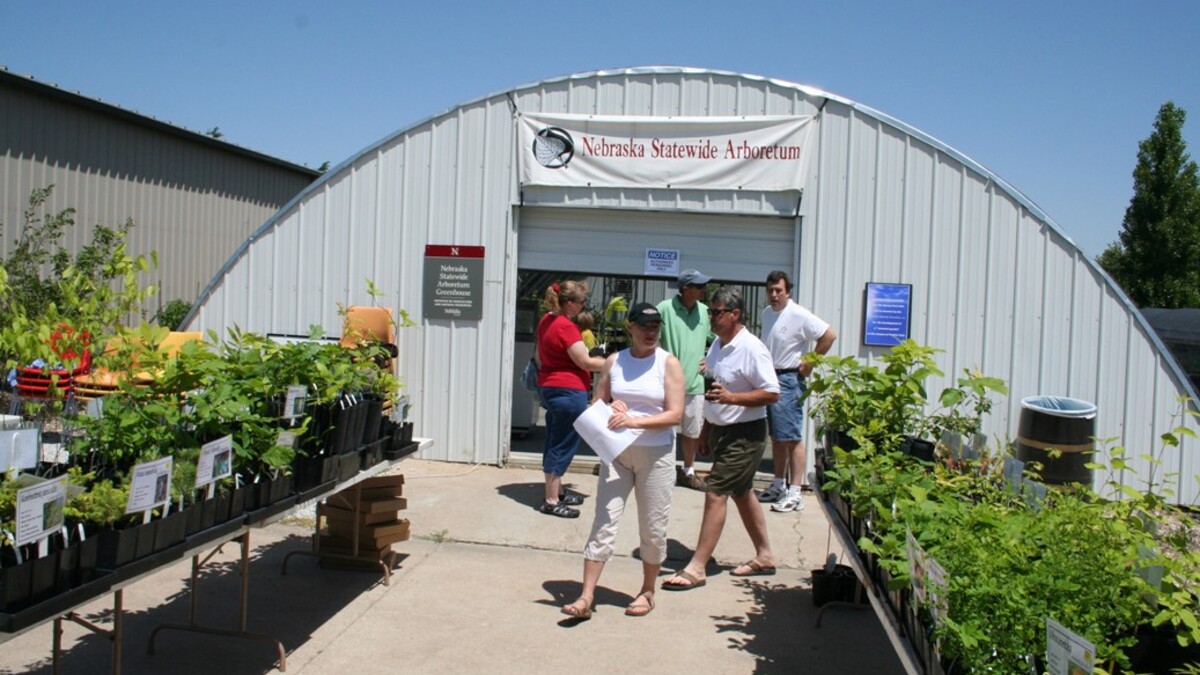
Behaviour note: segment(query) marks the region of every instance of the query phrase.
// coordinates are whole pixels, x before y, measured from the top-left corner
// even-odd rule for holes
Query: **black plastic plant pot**
[[[95,579],[97,570],[100,540],[98,533],[91,533],[82,541],[77,544],[78,554],[78,584],[83,584]]]
[[[830,602],[854,602],[858,585],[858,581],[852,569],[848,566],[838,564],[831,570],[820,568],[811,571],[813,589],[812,594],[814,606],[822,606]]]
[[[288,475],[282,475],[270,481],[269,485],[270,489],[269,493],[270,498],[268,503],[273,504],[291,495],[292,493],[292,476]]]
[[[136,527],[137,531],[135,555],[135,559],[140,559],[148,556],[155,551],[155,541],[160,521],[153,520]]]
[[[99,544],[97,562],[97,569],[114,570],[133,561],[136,552],[138,528],[132,527],[126,527],[121,529],[111,529],[103,530],[98,534]]]
[[[30,561],[32,566],[32,573],[30,585],[30,601],[34,603],[39,602],[55,594],[58,575],[58,569],[59,555],[57,551],[52,551],[47,555]]]
[[[906,436],[900,446],[902,453],[910,456],[918,460],[931,463],[935,461],[935,444],[930,441],[909,436]]]
[[[203,503],[193,503],[183,509],[185,516],[185,537],[190,536],[198,532],[202,529],[203,517]]]
[[[230,520],[231,516],[232,494],[227,491],[222,491],[216,498],[216,502],[215,525],[222,524]]]
[[[217,517],[220,505],[220,499],[215,496],[199,503],[201,514],[201,519],[200,530],[205,530],[214,527],[217,523]],[[226,513],[228,508],[226,504]]]
[[[21,608],[28,603],[31,593],[32,571],[33,567],[29,560],[20,564],[16,564],[0,567],[0,611],[9,612],[14,612]]]
[[[159,552],[176,545],[183,543],[186,537],[186,527],[188,514],[186,510],[181,510],[173,512],[159,521],[154,541],[154,551]]]
[[[231,496],[229,520],[240,518],[244,513],[246,509],[247,494],[251,491],[251,486],[247,485],[243,485],[242,487],[234,489]]]
[[[364,416],[364,427],[361,439],[362,445],[367,445],[375,442],[379,437],[381,424],[383,420],[382,411],[384,401],[383,397],[371,394],[366,396],[363,403],[365,409]]]
[[[56,582],[55,583],[56,592],[63,592],[79,585],[80,544],[76,543],[68,546],[59,551]]]

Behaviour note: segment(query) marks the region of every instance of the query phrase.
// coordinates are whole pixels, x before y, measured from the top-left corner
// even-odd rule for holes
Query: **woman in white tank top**
[[[682,367],[676,358],[658,346],[662,318],[653,305],[639,302],[629,313],[627,325],[631,340],[630,348],[608,357],[595,390],[595,399],[610,403],[612,412],[607,426],[611,429],[640,429],[639,437],[610,464],[602,462],[596,495],[595,519],[584,553],[584,571],[582,589],[578,599],[562,608],[563,613],[581,620],[590,618],[597,584],[606,561],[611,557],[620,519],[631,491],[636,495],[640,535],[640,555],[643,567],[642,587],[624,612],[630,616],[644,616],[653,610],[656,580],[666,555],[666,531],[671,509],[671,494],[675,481],[675,426],[681,423],[684,404],[684,385]]]

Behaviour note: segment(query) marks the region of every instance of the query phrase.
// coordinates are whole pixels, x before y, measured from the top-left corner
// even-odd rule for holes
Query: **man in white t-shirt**
[[[766,406],[778,399],[779,385],[772,366],[770,354],[760,340],[742,324],[744,311],[741,295],[734,289],[724,286],[713,293],[707,310],[712,331],[717,338],[709,349],[705,363],[704,424],[700,437],[701,451],[710,450],[714,461],[709,475],[699,537],[692,557],[686,566],[663,581],[663,589],[675,591],[689,590],[705,585],[707,564],[711,559],[724,527],[729,499],[733,500],[755,550],[754,557],[730,571],[731,576],[740,577],[775,574],[776,568],[761,504],[755,499],[752,488],[756,471],[762,457],[767,436]]]
[[[768,418],[772,447],[774,477],[772,485],[758,494],[759,502],[772,503],[772,511],[789,512],[803,509],[804,503],[801,487],[807,462],[803,433],[804,422],[802,397],[805,390],[804,380],[811,373],[811,366],[800,361],[809,352],[826,354],[836,339],[836,334],[828,324],[790,299],[791,283],[786,272],[777,270],[769,273],[767,280],[768,306],[762,312],[762,339],[771,354],[774,369],[780,383],[780,396],[777,402],[768,407]]]

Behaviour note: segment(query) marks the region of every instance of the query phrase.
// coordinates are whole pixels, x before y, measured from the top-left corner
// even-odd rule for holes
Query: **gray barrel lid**
[[[1021,400],[1021,407],[1055,416],[1068,418],[1089,419],[1095,417],[1097,410],[1097,406],[1089,402],[1067,397],[1040,395],[1027,397]]]

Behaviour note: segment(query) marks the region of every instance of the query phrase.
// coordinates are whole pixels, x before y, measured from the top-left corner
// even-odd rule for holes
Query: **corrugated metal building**
[[[317,171],[283,161],[0,69],[0,221],[4,225],[0,254],[6,256],[18,238],[31,191],[55,185],[53,196],[46,206],[46,214],[74,206],[76,225],[67,232],[67,248],[74,252],[91,241],[94,225],[117,226],[132,218],[135,224],[128,237],[130,251],[136,255],[157,251],[160,264],[151,281],[161,287],[156,304],[174,299],[193,300],[237,247],[272,214],[321,174]]]
[[[677,67],[648,67],[583,73],[521,86],[461,105],[396,133],[331,171],[257,230],[212,282],[192,316],[193,329],[233,326],[264,332],[303,333],[311,323],[338,333],[337,303],[367,303],[366,278],[376,281],[389,304],[409,310],[419,327],[400,331],[400,370],[412,398],[418,435],[435,438],[430,458],[467,462],[503,463],[509,454],[517,280],[519,270],[571,270],[587,274],[641,276],[648,246],[679,250],[682,267],[697,267],[722,280],[761,283],[771,268],[793,270],[795,299],[829,321],[840,335],[835,351],[873,360],[882,350],[863,346],[864,286],[869,281],[912,284],[911,329],[914,340],[946,350],[939,360],[947,376],[929,387],[936,392],[968,366],[1005,379],[1012,393],[991,414],[988,432],[1006,439],[1015,436],[1022,396],[1065,395],[1097,403],[1097,437],[1116,437],[1136,454],[1161,449],[1159,435],[1177,425],[1178,397],[1197,395],[1171,357],[1121,291],[1035,204],[979,164],[933,137],[871,108],[806,86],[736,73]],[[810,118],[815,124],[804,181],[787,189],[682,189],[660,185],[609,187],[521,184],[528,149],[521,131],[522,118],[538,115],[632,118]],[[424,248],[431,243],[484,247],[482,319],[477,321],[422,317]],[[1164,454],[1156,476],[1176,471],[1175,487],[1183,503],[1196,499],[1199,442],[1190,439]]]

